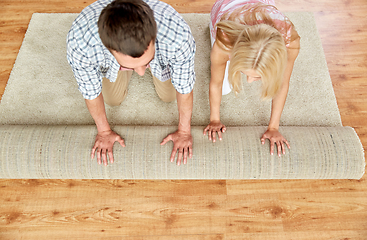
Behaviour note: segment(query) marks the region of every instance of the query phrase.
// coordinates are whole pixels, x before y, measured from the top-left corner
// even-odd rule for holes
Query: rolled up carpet
[[[114,154],[115,162],[107,166],[99,165],[96,159],[91,159],[90,155],[97,131],[94,125],[0,125],[0,178],[37,179],[43,178],[54,179],[357,179],[361,178],[365,170],[365,162],[363,148],[358,137],[353,128],[340,126],[334,127],[281,127],[280,130],[290,143],[291,149],[287,149],[286,154],[279,157],[275,154],[271,157],[268,140],[263,146],[259,139],[267,128],[260,126],[229,127],[223,137],[223,141],[211,142],[203,134],[203,127],[195,126],[191,128],[194,141],[193,150],[193,158],[188,160],[188,164],[179,166],[169,161],[173,144],[171,142],[163,146],[159,144],[165,136],[176,130],[177,126],[115,126],[114,130],[125,139],[126,147],[122,147],[116,142],[114,146]]]

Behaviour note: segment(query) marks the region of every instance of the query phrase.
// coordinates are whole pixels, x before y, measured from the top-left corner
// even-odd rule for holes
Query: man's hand
[[[281,154],[281,153],[285,154],[285,149],[284,142],[287,146],[289,150],[290,148],[290,146],[288,142],[287,141],[278,130],[272,130],[268,129],[262,136],[261,139],[261,143],[264,144],[265,144],[265,140],[268,139],[270,140],[270,154],[273,155],[274,151],[274,147],[275,143],[277,145],[278,155],[280,158]]]
[[[193,141],[191,133],[176,131],[175,133],[169,134],[166,138],[165,137],[161,143],[161,145],[163,145],[170,141],[173,141],[174,146],[171,154],[170,161],[173,162],[175,158],[177,151],[178,151],[177,161],[177,165],[180,165],[182,157],[183,157],[183,163],[186,164],[187,162],[187,157],[192,158],[193,153],[192,148]]]
[[[204,130],[203,134],[206,135],[206,132],[208,132],[208,137],[210,141],[216,142],[216,134],[218,134],[219,141],[220,140],[222,140],[222,131],[223,133],[226,131],[226,127],[219,121],[211,121],[207,127]]]
[[[115,141],[119,142],[122,147],[125,147],[124,140],[117,134],[111,130],[107,131],[105,131],[98,133],[96,137],[94,146],[91,153],[91,158],[93,159],[95,155],[95,152],[97,152],[97,160],[98,164],[101,164],[101,155],[104,165],[107,166],[108,160],[107,162],[107,157],[106,152],[108,152],[108,156],[110,160],[111,164],[112,163],[114,162],[113,153],[113,146]]]

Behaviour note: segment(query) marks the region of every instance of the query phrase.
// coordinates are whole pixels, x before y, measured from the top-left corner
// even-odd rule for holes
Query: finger
[[[110,160],[111,165],[114,161],[114,159],[112,149],[111,149],[109,150],[108,151],[108,156]]]
[[[271,141],[270,148],[270,154],[273,155],[274,153],[274,142]]]
[[[126,146],[123,139],[121,137],[118,141],[121,146],[124,147]]]
[[[170,159],[170,162],[174,162],[175,156],[177,152],[177,147],[176,149],[174,148],[173,148]]]
[[[94,159],[96,148],[96,147],[95,145],[92,149],[91,154],[91,159]]]
[[[107,166],[107,159],[106,150],[102,150],[102,157],[104,165]]]
[[[206,132],[210,130],[208,129],[210,128],[206,127],[203,132],[203,135],[206,135]]]
[[[216,142],[216,131],[212,131],[212,136],[213,142]]]
[[[100,149],[97,149],[97,161],[100,166],[101,163],[101,153]]]
[[[223,134],[226,130],[226,128],[223,124],[222,130]]]
[[[191,146],[189,146],[188,150],[189,148],[189,158],[191,159],[193,155],[193,151]]]
[[[218,131],[218,136],[219,140],[222,140],[222,132],[220,131]]]
[[[261,138],[261,143],[264,144],[265,144],[266,137],[265,139],[264,134]]]
[[[187,164],[188,150],[189,149],[185,149],[184,152],[184,157],[183,155],[184,159],[183,163],[186,164]]]
[[[290,149],[290,145],[287,140],[284,140],[284,141],[286,144],[288,148],[289,149]]]
[[[177,165],[181,165],[181,160],[183,156],[183,149],[179,149],[178,152],[177,161]]]
[[[283,155],[285,154],[285,147],[284,142],[281,142]]]
[[[160,145],[164,145],[165,144],[171,140],[172,140],[171,135],[168,135],[167,137],[163,139],[163,140],[160,144]]]
[[[277,144],[278,155],[280,158],[282,151],[282,144],[279,142],[275,143]]]
[[[208,136],[210,141],[212,140],[212,130],[209,130],[208,132]]]

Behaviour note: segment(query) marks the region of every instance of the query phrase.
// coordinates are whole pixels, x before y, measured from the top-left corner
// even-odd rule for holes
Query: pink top
[[[214,4],[211,11],[211,16],[210,29],[212,38],[215,39],[216,33],[216,29],[215,24],[222,19],[223,14],[232,12],[236,9],[247,5],[251,6],[257,3],[262,3],[275,6],[275,0],[217,0]],[[284,21],[289,20],[284,14],[277,10],[269,7],[267,10],[270,16],[273,20],[277,29],[282,35],[285,41],[287,48],[290,42],[291,36],[291,27]],[[257,22],[261,24],[261,21]],[[285,29],[285,23],[287,27]]]

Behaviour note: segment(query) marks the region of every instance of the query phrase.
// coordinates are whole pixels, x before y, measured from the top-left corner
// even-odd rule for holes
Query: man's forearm
[[[86,104],[89,111],[96,124],[98,132],[108,131],[111,130],[108,122],[107,119],[104,102],[102,92],[98,97],[92,100],[85,99]]]
[[[190,92],[192,93],[186,94],[181,94],[177,92],[176,94],[177,98],[177,102],[179,114],[179,119],[178,130],[190,133],[191,131],[191,120],[193,105],[193,91]]]

